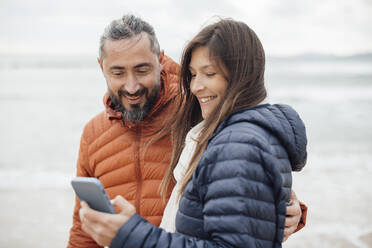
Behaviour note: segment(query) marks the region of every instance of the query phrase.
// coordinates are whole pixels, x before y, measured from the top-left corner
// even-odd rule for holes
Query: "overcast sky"
[[[66,55],[93,55],[97,54],[98,43],[99,37],[106,25],[113,19],[119,18],[125,13],[134,13],[151,23],[155,29],[162,48],[170,55],[177,58],[186,42],[205,24],[214,20],[213,16],[231,17],[237,20],[246,22],[259,36],[268,55],[290,55],[313,52],[341,55],[347,55],[372,51],[372,0],[251,0],[245,1],[223,0],[204,1],[200,0],[175,1],[167,0],[155,0],[151,1],[133,0],[129,1],[99,0],[82,1],[72,0],[55,1],[51,0],[0,0],[0,54],[19,54]]]

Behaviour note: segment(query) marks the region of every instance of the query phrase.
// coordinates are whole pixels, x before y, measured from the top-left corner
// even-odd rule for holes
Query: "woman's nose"
[[[204,89],[204,86],[200,77],[201,76],[195,76],[191,81],[190,85],[190,89],[193,94],[195,94],[200,91]]]

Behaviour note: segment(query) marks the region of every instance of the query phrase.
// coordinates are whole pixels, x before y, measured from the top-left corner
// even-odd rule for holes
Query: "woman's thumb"
[[[122,212],[129,213],[134,212],[135,214],[135,209],[133,205],[126,200],[126,199],[119,195],[112,200],[111,201],[111,202],[116,209],[117,207],[118,212]]]

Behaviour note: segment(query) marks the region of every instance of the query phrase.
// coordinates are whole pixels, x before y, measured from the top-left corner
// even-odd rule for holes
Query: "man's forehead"
[[[146,34],[142,35],[141,34],[129,38],[118,40],[106,40],[104,46],[104,51],[105,53],[103,61],[110,62],[120,63],[124,62],[129,65],[135,66],[136,64],[145,63],[156,63],[157,59],[157,55],[152,51],[151,46],[150,40]]]
[[[149,38],[147,34],[143,33],[127,38],[116,40],[107,39],[104,44],[104,48],[106,53],[115,52],[126,51],[135,49],[139,49],[144,50],[150,52],[152,52],[151,47],[151,43]]]

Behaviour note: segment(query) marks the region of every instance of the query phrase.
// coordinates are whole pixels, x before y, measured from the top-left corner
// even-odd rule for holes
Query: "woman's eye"
[[[191,78],[197,77],[196,76],[196,74],[191,74]]]
[[[205,74],[209,77],[211,77],[217,74],[214,72],[212,73],[207,73]]]

